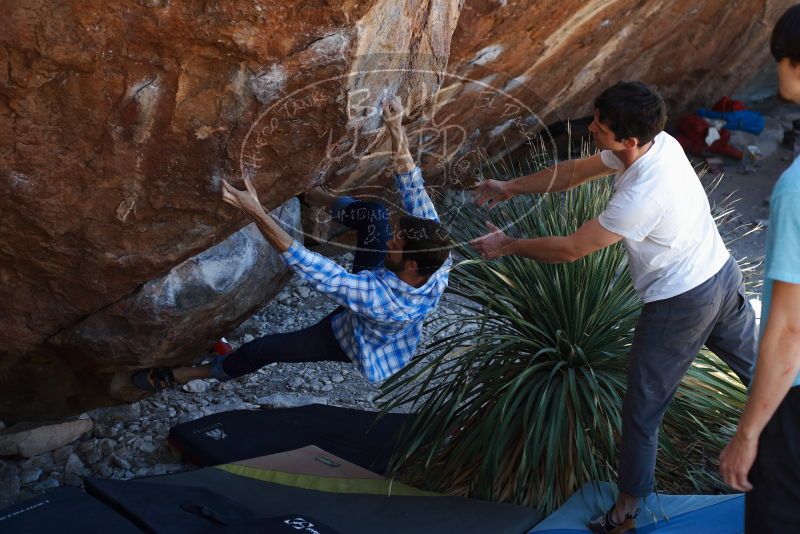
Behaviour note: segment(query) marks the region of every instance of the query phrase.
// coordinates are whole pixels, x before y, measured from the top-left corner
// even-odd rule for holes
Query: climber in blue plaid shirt
[[[421,171],[414,163],[402,125],[403,106],[396,96],[383,104],[384,123],[391,136],[396,185],[405,213],[399,217],[392,236],[389,212],[382,203],[357,200],[351,197],[334,197],[317,188],[305,195],[307,203],[329,207],[333,219],[358,231],[352,272],[297,243],[261,206],[252,183],[246,178],[244,192],[223,181],[223,199],[252,217],[265,237],[282,255],[287,264],[304,280],[333,299],[340,306],[317,324],[299,331],[265,336],[250,342],[207,365],[188,367],[144,369],[133,375],[133,383],[144,389],[157,390],[194,379],[212,377],[222,380],[243,376],[273,362],[341,361],[354,363],[370,382],[382,381],[403,368],[413,356],[419,341],[425,316],[436,307],[447,285],[451,264],[449,238],[426,191]]]

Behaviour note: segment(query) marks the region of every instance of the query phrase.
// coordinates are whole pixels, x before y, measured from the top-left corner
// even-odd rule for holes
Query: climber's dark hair
[[[433,274],[442,266],[449,256],[451,244],[449,234],[445,227],[440,223],[434,220],[421,218],[410,215],[404,215],[399,218],[398,225],[398,234],[403,240],[403,259],[416,261],[418,271],[422,276],[429,277]]]
[[[644,83],[637,81],[630,82],[620,82],[604,90],[595,101],[595,107],[598,112],[600,122],[608,126],[614,132],[617,142],[630,138],[638,138],[640,147],[653,140],[664,128],[667,120],[666,107],[662,98],[655,89]]]

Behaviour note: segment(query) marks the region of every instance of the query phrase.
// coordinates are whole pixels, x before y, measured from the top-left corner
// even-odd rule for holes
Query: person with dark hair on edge
[[[800,395],[800,157],[796,157],[794,161],[778,180],[771,195],[767,236],[758,358],[752,388],[735,435],[720,456],[720,471],[725,481],[736,490],[745,491],[745,532],[752,533],[800,532]],[[777,64],[780,97],[788,101],[800,104],[800,3],[786,10],[775,25],[771,39],[771,51]]]
[[[451,264],[449,238],[426,191],[421,171],[414,163],[402,124],[403,106],[396,96],[383,103],[384,123],[391,136],[396,185],[406,214],[400,216],[393,236],[388,211],[382,203],[357,200],[351,197],[334,197],[319,189],[307,192],[306,201],[329,207],[333,219],[358,231],[352,274],[331,260],[310,251],[294,240],[260,204],[256,190],[248,177],[244,177],[245,190],[239,190],[223,180],[223,200],[250,216],[268,241],[297,275],[340,305],[337,309],[313,326],[295,332],[269,335],[254,340],[225,356],[218,357],[207,365],[143,369],[133,375],[133,383],[144,390],[158,390],[191,380],[212,377],[222,381],[242,376],[274,362],[342,361],[354,363],[370,382],[382,381],[404,367],[412,358],[420,337],[425,316],[436,307],[447,285]]]
[[[634,332],[622,411],[621,440],[618,453],[618,496],[614,505],[594,518],[588,526],[595,532],[617,534],[634,530],[640,501],[654,490],[659,426],[678,386],[703,344],[725,361],[745,384],[749,384],[756,355],[756,316],[746,297],[742,273],[725,246],[715,224],[703,186],[678,142],[664,131],[667,112],[662,98],[652,87],[640,82],[621,82],[603,91],[595,102],[594,120],[588,128],[601,152],[586,158],[561,162],[538,173],[507,181],[488,180],[476,184],[476,203],[492,206],[517,194],[568,190],[591,180],[616,172],[612,196],[605,210],[570,236],[515,240],[487,222],[490,232],[470,243],[485,259],[515,254],[548,263],[571,262],[622,240],[627,252],[629,269],[635,289],[644,304]]]

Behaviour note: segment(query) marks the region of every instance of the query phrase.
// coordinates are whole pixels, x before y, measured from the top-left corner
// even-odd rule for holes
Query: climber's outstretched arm
[[[395,184],[401,197],[404,210],[408,213],[417,217],[439,221],[435,207],[426,190],[421,170],[415,163],[410,153],[407,136],[402,126],[402,121],[404,110],[400,99],[396,96],[385,101],[383,105],[383,118],[392,139],[392,155],[395,174]]]

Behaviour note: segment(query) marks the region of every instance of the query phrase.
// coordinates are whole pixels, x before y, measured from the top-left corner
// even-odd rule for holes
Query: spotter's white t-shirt
[[[679,143],[665,131],[656,136],[653,146],[627,169],[611,150],[601,151],[601,158],[605,165],[617,171],[613,186],[614,193],[606,209],[599,217],[601,227],[624,237],[623,242],[628,254],[629,268],[636,292],[645,303],[670,298],[695,288],[717,273],[730,256],[713,220],[708,199],[698,177]]]

